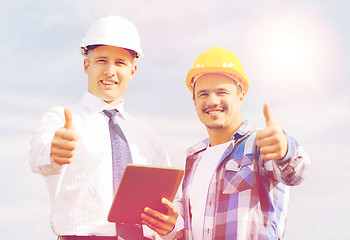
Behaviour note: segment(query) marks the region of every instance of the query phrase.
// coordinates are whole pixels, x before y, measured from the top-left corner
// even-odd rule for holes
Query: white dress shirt
[[[115,224],[108,222],[107,217],[114,197],[113,188],[112,156],[108,122],[108,117],[101,111],[114,108],[87,91],[80,103],[69,107],[72,109],[73,124],[78,134],[78,145],[72,163],[63,166],[53,163],[50,154],[51,144],[55,131],[64,126],[64,107],[56,107],[48,110],[41,119],[41,126],[33,132],[31,141],[30,162],[32,170],[44,176],[49,192],[52,205],[51,224],[54,232],[58,235],[76,235],[83,236],[87,235],[116,236]],[[170,164],[165,148],[158,135],[150,128],[125,112],[122,104],[115,107],[118,111],[117,116],[117,121],[124,133],[129,144],[133,161],[136,164],[169,166]],[[144,227],[146,237],[150,237],[150,231]]]

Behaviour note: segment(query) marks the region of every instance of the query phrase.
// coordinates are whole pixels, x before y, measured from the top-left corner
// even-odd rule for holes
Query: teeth
[[[217,114],[223,112],[219,110],[211,110],[213,111],[208,111],[209,114]]]
[[[102,83],[106,85],[113,85],[118,84],[114,81],[108,80],[101,80]]]

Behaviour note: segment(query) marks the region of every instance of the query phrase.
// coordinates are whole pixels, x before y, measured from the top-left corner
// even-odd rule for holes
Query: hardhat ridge
[[[231,51],[219,46],[215,46],[205,51],[198,55],[192,67],[189,71],[186,78],[186,84],[189,90],[193,93],[193,86],[198,76],[201,76],[207,73],[220,73],[226,75],[230,77],[234,80],[241,85],[243,91],[247,93],[249,86],[249,81],[244,72],[242,64],[240,60],[236,54]]]
[[[99,45],[106,45],[124,48],[127,49],[132,50],[139,55],[143,56],[142,51],[140,44],[140,38],[137,30],[133,23],[123,17],[111,15],[109,16],[100,18],[90,26],[80,44],[83,54],[86,54],[87,48],[88,46]]]

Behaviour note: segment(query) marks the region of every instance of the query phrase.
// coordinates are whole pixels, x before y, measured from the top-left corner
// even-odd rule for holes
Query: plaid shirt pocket
[[[252,188],[254,180],[253,161],[253,155],[246,155],[240,158],[228,160],[225,166],[224,179],[223,194],[235,194]]]

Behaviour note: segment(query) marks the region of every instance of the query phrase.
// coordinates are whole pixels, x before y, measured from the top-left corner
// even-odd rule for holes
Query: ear
[[[195,108],[196,106],[196,101],[194,97],[192,97],[193,102],[194,106]]]
[[[84,60],[84,71],[87,75],[88,73],[89,61],[86,57]]]
[[[245,91],[244,93],[243,89],[239,95],[239,97],[240,101],[243,101],[245,96]]]
[[[133,77],[136,72],[137,68],[137,64],[134,63],[132,67],[131,73]]]

